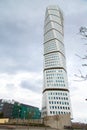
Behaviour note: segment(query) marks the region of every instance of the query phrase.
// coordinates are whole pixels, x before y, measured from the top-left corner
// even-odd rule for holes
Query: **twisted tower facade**
[[[43,89],[42,106],[42,117],[47,116],[49,116],[63,114],[71,113],[71,108],[69,91],[68,86],[67,74],[66,67],[66,60],[65,56],[63,38],[64,40],[64,32],[63,19],[63,15],[59,7],[57,6],[49,6],[46,10],[45,18],[44,31],[44,65],[43,74],[44,78],[43,79]]]

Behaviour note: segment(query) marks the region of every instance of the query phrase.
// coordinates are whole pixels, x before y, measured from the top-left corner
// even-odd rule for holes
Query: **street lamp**
[[[25,119],[26,111],[24,111],[24,121]]]

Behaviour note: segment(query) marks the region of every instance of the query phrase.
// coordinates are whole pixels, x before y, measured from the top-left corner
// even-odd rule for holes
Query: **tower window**
[[[53,111],[53,114],[55,114],[55,111]]]
[[[50,114],[52,114],[52,111],[50,111]]]

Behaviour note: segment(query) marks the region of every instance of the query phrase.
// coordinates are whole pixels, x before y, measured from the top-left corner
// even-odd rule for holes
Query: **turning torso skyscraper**
[[[63,114],[67,114],[67,113],[71,114],[71,109],[70,98],[69,93],[67,76],[66,65],[66,59],[64,51],[64,45],[63,41],[64,37],[64,30],[63,19],[63,15],[59,7],[57,6],[49,6],[46,10],[45,18],[44,31],[44,67],[43,74],[44,78],[43,87],[42,107],[42,117],[56,115]]]

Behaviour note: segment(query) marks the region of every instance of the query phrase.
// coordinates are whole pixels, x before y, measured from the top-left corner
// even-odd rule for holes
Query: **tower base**
[[[48,116],[44,117],[44,123],[46,126],[50,126],[51,128],[55,128],[61,130],[65,129],[66,128],[71,128],[71,121],[70,114],[66,114],[64,115],[60,115]]]

